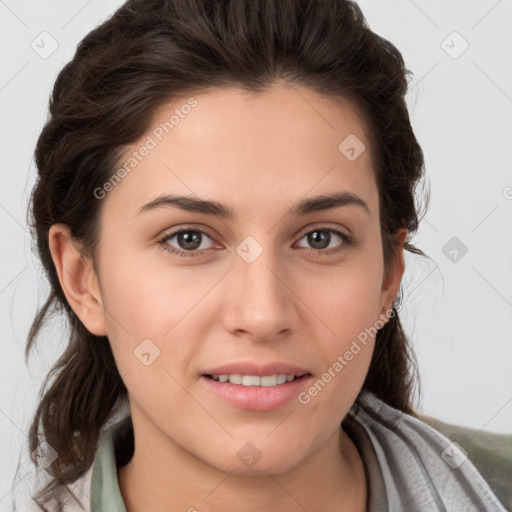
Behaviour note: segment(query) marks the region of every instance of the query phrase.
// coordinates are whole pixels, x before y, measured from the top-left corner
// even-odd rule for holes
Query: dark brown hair
[[[391,43],[370,30],[359,7],[352,1],[340,0],[130,0],[80,42],[74,57],[59,73],[50,101],[50,116],[39,137],[34,155],[39,175],[31,197],[31,223],[40,257],[51,286],[51,292],[32,323],[26,350],[27,358],[46,320],[55,312],[64,312],[69,322],[68,346],[47,377],[29,435],[31,452],[44,439],[58,452],[58,458],[48,469],[51,480],[39,497],[44,504],[43,495],[78,478],[91,466],[104,425],[128,394],[115,365],[108,339],[90,334],[65,300],[49,250],[48,233],[54,223],[68,224],[73,236],[82,243],[85,254],[93,258],[97,246],[102,202],[95,197],[94,190],[106,183],[115,171],[122,150],[148,132],[153,114],[164,102],[212,87],[234,86],[261,93],[278,80],[307,87],[320,94],[350,99],[363,114],[371,131],[371,145],[380,200],[380,217],[384,262],[387,270],[397,247],[393,234],[403,225],[409,229],[405,250],[427,256],[409,242],[419,223],[414,192],[424,170],[423,154],[412,130],[405,99],[409,75],[400,52]],[[414,415],[411,397],[417,379],[414,357],[395,308],[395,314],[377,334],[376,347],[363,388],[398,409]],[[401,289],[394,304],[397,309],[401,300]]]

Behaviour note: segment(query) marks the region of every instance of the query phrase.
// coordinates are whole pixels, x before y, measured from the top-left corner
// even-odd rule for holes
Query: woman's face
[[[97,262],[104,324],[121,375],[128,390],[136,436],[157,451],[166,445],[175,447],[222,471],[251,474],[286,471],[312,455],[339,431],[339,425],[361,389],[372,356],[375,328],[383,326],[386,311],[391,306],[401,274],[385,285],[379,218],[379,200],[364,122],[350,103],[336,103],[305,88],[277,85],[268,92],[255,94],[235,89],[215,89],[160,108],[148,131],[120,160],[118,176],[96,192],[103,204]],[[337,194],[345,201],[314,201],[325,194]]]

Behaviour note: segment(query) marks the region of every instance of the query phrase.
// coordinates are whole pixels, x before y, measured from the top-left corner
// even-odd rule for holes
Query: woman
[[[53,306],[65,310],[70,326],[69,344],[55,367],[31,427],[30,442],[36,465],[47,470],[49,480],[34,497],[42,510],[164,511],[293,510],[352,511],[401,510],[504,510],[494,493],[458,447],[417,418],[412,402],[415,379],[413,357],[398,316],[400,281],[404,271],[404,250],[424,254],[409,242],[419,223],[413,192],[423,173],[423,155],[411,127],[405,101],[407,71],[398,49],[368,29],[358,5],[347,1],[130,1],[86,37],[57,79],[50,106],[51,116],[38,141],[35,158],[40,175],[32,196],[32,216],[40,255],[53,290],[33,323],[27,348],[28,353]]]

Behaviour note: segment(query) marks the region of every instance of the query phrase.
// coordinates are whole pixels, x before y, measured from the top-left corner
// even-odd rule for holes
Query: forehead
[[[346,190],[365,196],[368,203],[375,201],[375,182],[369,141],[365,121],[355,105],[346,100],[320,95],[307,88],[280,84],[264,92],[250,92],[236,88],[211,89],[194,95],[176,98],[160,107],[153,116],[148,131],[125,151],[117,165],[125,167],[124,177],[109,195],[109,202],[126,200],[130,203],[127,207],[133,211],[163,192],[185,194],[218,199],[232,203],[239,198],[262,203],[271,196],[293,201],[311,192],[320,193],[336,190]],[[346,151],[348,145],[356,149],[356,157]]]

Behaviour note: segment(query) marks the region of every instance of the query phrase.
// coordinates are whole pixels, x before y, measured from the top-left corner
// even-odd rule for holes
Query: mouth
[[[208,370],[200,375],[200,379],[208,393],[214,399],[218,398],[224,403],[240,409],[263,411],[281,408],[297,399],[300,392],[306,388],[313,377],[311,373],[299,367],[287,364],[273,363],[259,366],[250,362],[235,363]]]

